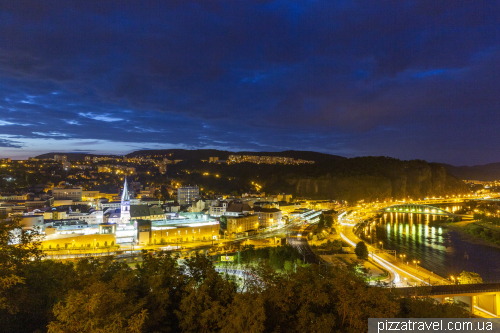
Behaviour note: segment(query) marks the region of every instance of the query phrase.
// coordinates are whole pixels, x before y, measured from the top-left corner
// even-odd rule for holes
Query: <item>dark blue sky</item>
[[[278,151],[288,149],[321,151],[345,156],[380,155],[469,165],[500,161],[500,1],[362,1],[244,1],[132,0],[38,1],[5,0],[0,2],[0,155],[20,158],[50,151],[81,151],[124,154],[138,149],[179,148],[216,148],[230,150]]]

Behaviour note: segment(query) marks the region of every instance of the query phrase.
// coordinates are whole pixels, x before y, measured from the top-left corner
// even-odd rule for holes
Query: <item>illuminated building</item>
[[[127,180],[125,176],[124,186],[122,195],[121,200],[121,223],[124,224],[128,224],[130,221],[131,216],[130,213],[130,199],[128,189]]]
[[[190,205],[195,202],[200,198],[199,191],[199,187],[197,186],[184,186],[178,188],[178,203],[181,205]]]
[[[81,201],[83,192],[82,187],[62,188],[58,187],[54,187],[52,190],[52,194],[54,198],[54,200],[60,200],[69,199],[75,201]]]
[[[263,208],[255,206],[254,209],[255,214],[258,216],[259,220],[259,227],[262,228],[266,228],[274,226],[276,226],[282,223],[282,211],[276,208]]]
[[[238,238],[241,235],[246,232],[253,231],[257,231],[259,227],[259,219],[257,215],[251,214],[246,215],[232,216],[224,216],[227,222],[227,229],[226,234],[230,237],[234,237]]]

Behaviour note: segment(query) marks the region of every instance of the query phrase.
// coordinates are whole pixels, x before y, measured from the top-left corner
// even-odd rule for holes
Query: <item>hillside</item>
[[[91,156],[91,157],[95,156],[104,157],[117,157],[117,155],[105,155],[93,154],[82,152],[74,153],[76,152],[69,152],[71,153],[63,152],[49,152],[51,153],[40,154],[42,155],[35,156],[35,158],[40,159],[45,159],[54,158],[54,155],[66,155],[69,161],[82,160],[84,160],[85,156]]]
[[[129,158],[133,157],[148,156],[159,158],[167,157],[172,160],[182,160],[186,161],[203,160],[207,160],[211,157],[217,157],[222,160],[226,160],[229,155],[244,155],[267,156],[271,156],[290,157],[295,159],[299,159],[317,161],[329,161],[347,159],[340,156],[310,151],[299,151],[291,150],[279,152],[254,152],[248,151],[234,152],[212,149],[184,150],[186,149],[165,149],[163,150],[143,150],[135,151],[126,155]],[[56,155],[66,155],[70,161],[75,160],[83,160],[85,156],[97,156],[101,157],[105,156],[110,157],[116,157],[119,155],[101,155],[82,152],[65,153],[63,152],[51,152],[36,156],[36,158],[43,159],[52,158]]]
[[[384,157],[361,157],[349,159],[345,158],[329,161],[320,161],[312,165],[275,165],[244,163],[231,165],[223,164],[204,163],[199,161],[184,161],[176,165],[169,166],[169,172],[185,184],[198,184],[207,191],[227,193],[235,191],[239,193],[252,189],[252,182],[258,183],[266,193],[275,193],[284,192],[292,194],[296,197],[304,197],[330,199],[342,199],[351,201],[368,200],[402,199],[410,197],[415,199],[433,196],[441,196],[468,193],[468,188],[462,181],[451,175],[441,165],[418,160],[405,161]],[[210,176],[202,176],[205,172]]]
[[[262,186],[261,190],[270,193],[286,192],[296,197],[305,197],[323,199],[339,199],[351,201],[366,200],[370,201],[377,200],[411,198],[415,199],[433,196],[442,196],[468,193],[468,187],[456,177],[458,168],[419,160],[403,161],[386,157],[368,157],[348,158],[332,155],[306,151],[260,152],[232,152],[217,150],[192,150],[170,149],[168,150],[147,150],[137,151],[127,155],[128,157],[149,156],[158,158],[167,157],[172,160],[182,160],[182,162],[169,165],[167,175],[183,184],[198,184],[205,192],[222,193],[242,193],[253,189],[252,181]],[[240,163],[232,165],[202,162],[210,157],[225,159],[231,154],[250,155],[285,156],[297,159],[314,160],[314,164],[293,165]],[[65,153],[70,160],[82,159],[86,156],[97,156],[92,154],[76,153]],[[54,153],[39,156],[53,157]]]
[[[470,180],[491,181],[500,179],[500,163],[491,163],[491,164],[471,166],[454,166],[446,164],[442,164],[445,169],[451,174],[463,180]]]
[[[229,155],[243,155],[266,156],[271,156],[290,157],[296,159],[300,159],[318,161],[329,161],[346,159],[346,158],[339,156],[310,151],[299,151],[291,150],[279,152],[260,152],[246,151],[234,152],[211,149],[188,150],[180,149],[168,149],[166,150],[142,150],[133,152],[127,155],[127,157],[148,156],[162,156],[177,160],[207,160],[211,157],[217,157],[222,160],[226,160]]]

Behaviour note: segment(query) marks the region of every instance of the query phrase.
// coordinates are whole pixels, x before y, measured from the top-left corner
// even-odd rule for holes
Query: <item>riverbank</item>
[[[481,245],[488,246],[500,249],[500,245],[495,243],[480,236],[471,234],[467,231],[472,227],[472,225],[496,231],[493,227],[484,225],[484,222],[473,220],[466,221],[451,223],[443,223],[449,230],[457,232],[460,236],[462,241],[468,242],[468,243]],[[494,227],[499,229],[497,232],[500,232],[500,227],[493,226]]]

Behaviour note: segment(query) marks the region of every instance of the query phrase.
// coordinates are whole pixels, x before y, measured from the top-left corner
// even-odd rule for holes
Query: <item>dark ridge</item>
[[[146,155],[168,157],[169,159],[184,160],[192,160],[207,159],[210,157],[217,157],[222,160],[226,160],[231,155],[242,155],[265,156],[269,156],[290,157],[295,159],[299,159],[317,161],[328,161],[346,159],[345,157],[334,155],[310,151],[299,151],[291,150],[279,152],[262,152],[246,151],[234,152],[212,149],[185,150],[183,149],[167,149],[165,150],[139,150],[126,155],[127,157],[148,156]]]
[[[447,172],[455,176],[460,179],[465,180],[491,181],[500,179],[500,163],[491,163],[486,165],[466,166],[455,166],[447,164],[440,164],[445,168]]]

